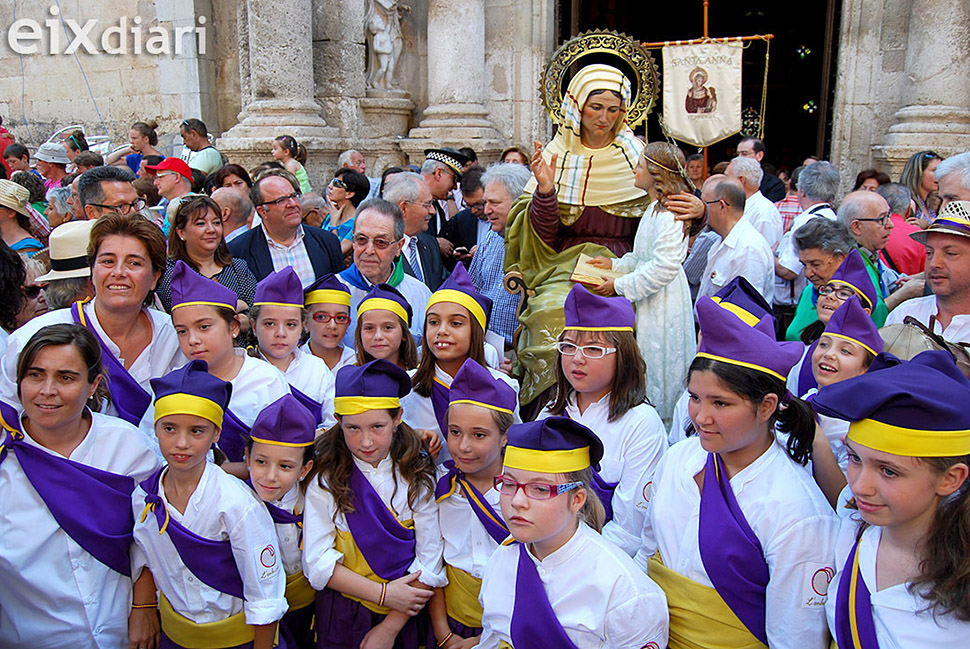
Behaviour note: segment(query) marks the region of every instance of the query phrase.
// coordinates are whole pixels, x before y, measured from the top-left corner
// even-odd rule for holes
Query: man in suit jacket
[[[486,170],[479,167],[472,167],[463,174],[461,184],[463,208],[442,227],[439,236],[448,239],[457,249],[464,248],[469,251],[467,255],[457,254],[453,257],[445,260],[446,267],[453,267],[455,261],[461,261],[468,267],[478,245],[491,228],[485,213],[484,189],[482,183],[482,177]]]
[[[400,208],[404,221],[404,232],[402,252],[405,272],[425,283],[432,292],[437,290],[446,277],[437,239],[427,232],[429,220],[435,213],[431,191],[426,180],[419,174],[411,172],[403,172],[388,176],[383,193],[384,199]]]
[[[286,170],[269,170],[253,186],[251,192],[252,201],[262,221],[260,225],[233,240],[228,247],[233,256],[244,260],[258,281],[272,272],[290,266],[296,271],[304,288],[327,273],[339,273],[344,267],[340,246],[336,236],[319,228],[303,225],[299,196],[299,182]]]

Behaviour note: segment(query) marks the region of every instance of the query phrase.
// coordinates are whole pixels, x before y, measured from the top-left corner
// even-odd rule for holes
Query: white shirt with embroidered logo
[[[814,590],[819,572],[833,569],[833,554],[839,521],[809,472],[791,460],[783,446],[775,442],[758,458],[731,478],[730,485],[746,520],[761,544],[770,575],[766,593],[766,631],[771,649],[820,649],[828,647],[824,608],[826,596]],[[646,571],[648,560],[659,547],[665,566],[704,586],[713,587],[700,555],[699,526],[700,491],[694,477],[705,468],[708,456],[697,437],[691,437],[669,448],[656,473],[648,520],[657,545],[645,545],[636,556],[637,563]]]
[[[10,451],[0,466],[0,622],[0,646],[41,648],[70,647],[127,648],[132,581],[104,564],[86,551],[62,529],[26,476],[15,451]],[[91,412],[91,426],[86,436],[67,458],[88,466],[141,480],[157,470],[159,463],[146,436],[122,419]],[[25,443],[57,456],[25,435]]]
[[[568,637],[580,649],[638,649],[642,647],[666,647],[668,639],[668,612],[666,598],[662,589],[637,567],[633,560],[620,549],[581,521],[576,532],[564,545],[540,561],[530,551],[528,556],[535,564],[541,582],[558,621]],[[511,621],[515,597],[515,585],[520,551],[518,543],[497,548],[486,566],[480,597],[484,610],[480,649],[496,649],[501,641],[511,644]],[[533,603],[527,602],[524,608],[527,614]]]
[[[610,392],[598,401],[589,405],[581,415],[573,394],[566,407],[566,416],[590,428],[603,442],[604,450],[599,473],[605,482],[617,485],[612,499],[613,519],[604,526],[603,535],[631,556],[635,555],[641,544],[651,486],[656,468],[667,447],[666,430],[656,409],[645,403],[639,404],[626,412],[613,422],[609,421]],[[550,416],[548,408],[539,415],[540,419]]]
[[[275,526],[264,504],[244,482],[226,473],[216,465],[206,461],[202,475],[182,514],[168,503],[163,484],[165,473],[161,477],[158,494],[166,504],[169,517],[196,534],[210,540],[228,540],[244,587],[245,600],[226,594],[200,581],[184,564],[167,531],[160,535],[155,513],[151,512],[141,521],[145,506],[146,492],[136,485],[131,507],[135,517],[135,544],[132,550],[133,575],[137,578],[143,568],[151,570],[156,585],[169,601],[176,612],[198,624],[218,622],[243,611],[247,625],[266,625],[279,620],[288,608],[285,598],[285,574],[280,561]]]
[[[415,535],[415,557],[408,570],[408,574],[421,571],[420,582],[432,587],[442,587],[447,584],[442,563],[442,541],[438,518],[438,508],[432,493],[424,494],[412,508],[408,503],[408,482],[401,477],[399,470],[392,471],[393,461],[389,455],[375,467],[355,457],[353,461],[383,501],[400,521],[413,520]],[[343,562],[343,555],[335,547],[336,531],[350,532],[345,515],[338,511],[332,495],[321,487],[318,481],[319,475],[311,479],[305,494],[303,570],[311,585],[317,590],[322,590],[329,582],[336,564]]]

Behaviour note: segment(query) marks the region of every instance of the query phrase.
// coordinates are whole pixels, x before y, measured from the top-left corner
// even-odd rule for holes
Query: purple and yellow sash
[[[516,649],[578,649],[566,634],[553,609],[534,563],[529,556],[525,544],[520,543],[512,614],[510,628],[512,644]]]
[[[448,433],[447,420],[447,413],[450,403],[450,387],[442,382],[439,378],[435,377],[432,383],[430,398],[441,435],[445,441]]]
[[[369,566],[379,578],[390,581],[403,577],[414,560],[416,543],[414,530],[403,525],[382,499],[357,466],[353,464],[349,484],[352,493],[355,511],[344,515],[354,541]]]
[[[768,645],[765,626],[766,614],[766,590],[770,575],[761,544],[746,520],[725,473],[722,460],[716,454],[708,453],[699,513],[699,550],[704,567],[714,587],[731,610],[751,633],[763,644]]]
[[[217,446],[226,456],[229,462],[243,462],[245,458],[246,441],[252,429],[227,408],[224,414],[223,424]]]
[[[28,480],[40,496],[61,528],[83,549],[108,567],[125,576],[131,576],[129,551],[133,538],[134,519],[131,510],[131,497],[135,483],[132,478],[102,470],[47,452],[26,442],[15,409],[4,403],[0,403],[0,422],[7,433],[6,440],[0,446],[0,464],[5,459],[9,450],[13,450]]]
[[[873,618],[870,592],[859,569],[858,540],[850,552],[842,571],[837,594],[835,616],[835,634],[839,649],[879,649]]]
[[[435,492],[436,502],[440,502],[454,493],[456,489],[460,486],[469,505],[487,532],[496,543],[500,544],[509,537],[509,531],[502,519],[492,508],[483,496],[465,477],[464,473],[455,467],[454,461],[448,460],[443,465],[448,469],[448,473],[438,480]]]
[[[293,395],[303,406],[307,408],[314,419],[315,427],[319,427],[323,420],[322,409],[322,404],[309,396],[292,385],[289,385],[290,390]]]
[[[106,371],[109,389],[112,396],[112,402],[120,417],[133,425],[138,426],[152,402],[152,395],[137,382],[113,353],[106,345],[94,327],[89,325],[82,307],[84,302],[76,302],[71,306],[71,311],[74,322],[87,328],[99,342],[102,354],[102,362]]]
[[[140,521],[144,522],[149,511],[153,512],[160,534],[167,532],[183,563],[195,577],[212,588],[239,599],[245,599],[243,583],[232,550],[232,546],[229,540],[211,540],[196,534],[169,516],[167,508],[163,500],[158,494],[160,479],[164,467],[139,484],[146,493],[146,506]]]

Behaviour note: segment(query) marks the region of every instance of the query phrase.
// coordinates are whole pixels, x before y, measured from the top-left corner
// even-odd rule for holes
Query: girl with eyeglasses
[[[373,287],[358,306],[355,336],[355,344],[358,366],[379,358],[387,360],[406,370],[414,369],[418,364],[418,355],[415,341],[409,330],[412,317],[412,310],[410,304],[398,291],[388,284],[380,284]]]
[[[553,417],[509,427],[502,473],[493,480],[499,494],[501,513],[512,537],[497,548],[485,566],[480,598],[483,607],[481,647],[530,647],[635,649],[668,646],[668,613],[663,593],[626,553],[599,534],[604,510],[592,488],[593,472],[603,455],[603,444],[593,432],[581,424],[565,417]]]
[[[377,647],[415,649],[426,640],[418,634],[426,620],[417,619],[434,588],[446,585],[442,563],[442,543],[434,495],[434,465],[417,433],[402,421],[401,398],[412,389],[408,373],[386,360],[374,360],[360,367],[348,366],[338,371],[335,404],[338,423],[317,439],[314,467],[308,479],[304,517],[304,572],[311,585],[318,591],[316,610],[317,647],[321,649],[344,649],[348,647]]]
[[[704,296],[696,304],[701,333],[698,353],[691,364],[688,377],[690,437],[669,448],[655,474],[643,546],[635,559],[665,591],[670,614],[671,647],[771,647],[775,649],[822,649],[829,646],[824,610],[839,520],[805,466],[811,456],[816,427],[810,406],[787,391],[783,378],[802,352],[799,343],[775,341],[773,320],[767,316],[750,324],[748,314]]]
[[[295,176],[298,181],[301,193],[311,193],[312,189],[307,172],[303,165],[307,158],[306,148],[289,135],[284,135],[273,139],[271,153],[273,159],[283,164],[284,168]]]
[[[557,390],[554,401],[542,415],[566,416],[594,430],[603,443],[604,455],[592,486],[605,507],[606,517],[603,535],[633,557],[640,546],[648,499],[648,486],[667,445],[667,434],[661,418],[646,396],[645,364],[640,354],[634,331],[635,316],[630,301],[622,297],[605,298],[591,293],[578,283],[570,292],[565,303],[565,329],[557,344],[558,357],[555,370]]]
[[[351,321],[350,314],[351,296],[346,286],[333,274],[327,274],[306,288],[304,295],[306,314],[304,326],[309,335],[308,340],[299,348],[305,353],[316,356],[324,361],[334,376],[341,367],[354,364],[356,360],[355,350],[342,342]]]
[[[423,333],[422,354],[417,368],[411,372],[414,391],[405,400],[406,422],[424,435],[439,464],[451,458],[447,448],[443,446],[447,429],[446,415],[449,402],[449,390],[455,375],[466,360],[471,359],[486,367],[485,350],[485,333],[492,306],[491,299],[477,292],[463,265],[459,261],[452,274],[428,300]],[[518,392],[518,382],[496,369],[488,368],[493,377],[503,380]],[[519,421],[517,407],[514,416]]]
[[[260,359],[247,355],[245,350],[236,347],[234,341],[240,330],[239,319],[235,312],[235,293],[223,286],[196,273],[179,260],[172,275],[172,320],[183,354],[191,360],[204,360],[208,365],[208,373],[232,385],[232,393],[225,415],[217,445],[224,457],[217,458],[225,471],[240,478],[248,478],[248,470],[244,461],[245,441],[259,412],[271,403],[291,391],[283,374],[274,366]]]
[[[304,294],[300,279],[292,268],[287,267],[279,271],[275,271],[259,282],[254,303],[250,313],[257,344],[256,349],[250,349],[250,354],[265,360],[282,372],[289,384],[292,394],[310,411],[316,427],[330,427],[334,422],[332,417],[333,409],[334,375],[323,360],[311,354],[305,354],[297,349],[303,331],[305,319]]]

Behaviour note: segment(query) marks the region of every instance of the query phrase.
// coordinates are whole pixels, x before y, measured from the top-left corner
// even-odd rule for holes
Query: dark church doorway
[[[763,0],[711,0],[709,8],[709,32],[712,37],[740,36],[771,33],[776,37],[771,41],[764,137],[767,151],[765,161],[778,168],[793,169],[808,156],[827,157],[830,150],[841,0],[818,0],[797,5]],[[557,4],[558,44],[579,33],[594,29],[616,30],[642,42],[652,42],[693,39],[703,36],[703,0],[685,0],[667,3],[632,0],[560,0]],[[742,106],[760,107],[764,75],[765,42],[756,41],[744,52]],[[708,148],[709,165],[733,157],[739,137],[733,136]],[[663,139],[656,117],[652,113],[645,128],[648,140]],[[660,49],[651,51],[662,72],[662,57]],[[696,151],[688,144],[677,142],[688,154]]]

